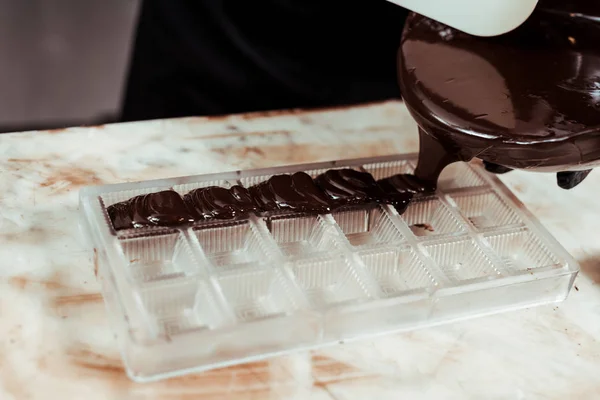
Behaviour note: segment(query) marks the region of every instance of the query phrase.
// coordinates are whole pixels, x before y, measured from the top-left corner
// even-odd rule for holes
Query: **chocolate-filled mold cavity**
[[[303,172],[297,172],[293,174],[285,174],[275,175],[262,182],[248,188],[248,190],[258,209],[268,212],[271,211],[282,211],[305,212],[317,214],[326,213],[330,211],[332,202],[326,195],[315,183],[309,175]]]
[[[321,253],[329,253],[339,248],[339,237],[334,227],[329,224],[320,216],[308,215],[298,215],[296,216],[284,216],[264,218],[264,221],[271,235],[284,255],[289,258],[299,258],[312,256]]]
[[[415,169],[415,161],[407,160],[400,160],[398,161],[393,161],[368,164],[363,165],[363,169],[374,177],[374,179],[379,180],[400,174],[413,174]]]
[[[389,204],[393,206],[399,214],[403,214],[413,198],[429,195],[436,191],[436,183],[423,181],[414,175],[415,165],[413,161],[406,160],[394,161],[364,165],[363,169],[372,174],[383,193],[383,203]]]
[[[236,181],[229,180],[223,179],[215,179],[213,180],[209,180],[197,182],[182,183],[173,186],[172,189],[178,193],[183,196],[192,191],[198,189],[215,186],[220,187],[227,189],[231,188],[232,186],[236,185]]]
[[[315,178],[315,182],[319,188],[323,191],[330,201],[335,207],[362,204],[379,201],[383,199],[384,194],[371,174],[370,173],[348,168],[342,169],[334,169],[326,171]]]
[[[313,170],[308,173],[300,171],[288,174],[243,178],[240,184],[232,184],[228,181],[221,181],[222,186],[216,186],[209,182],[191,183],[183,185],[176,185],[177,190],[165,190],[144,194],[110,205],[106,211],[115,230],[164,226],[174,226],[213,220],[232,220],[248,218],[252,214],[265,215],[292,213],[326,214],[339,208],[380,203],[392,205],[401,214],[405,211],[414,196],[435,192],[435,186],[420,180],[409,174],[396,174],[376,180],[372,174],[355,167],[324,170]],[[399,170],[395,166],[385,167],[389,171]],[[179,193],[189,189],[183,196]]]
[[[310,177],[314,179],[319,175],[327,171],[330,168],[318,168],[314,169],[299,171],[292,171],[283,173],[269,174],[265,175],[265,174],[250,176],[244,176],[239,180],[242,185],[247,188],[254,186],[266,181],[273,176],[285,174],[292,175],[298,172],[303,172],[310,176]],[[333,162],[332,165],[333,168]]]
[[[404,241],[404,237],[393,221],[394,216],[391,216],[381,205],[373,205],[369,207],[350,207],[333,212],[332,216],[351,245],[357,248],[363,248],[377,246],[398,244]]]
[[[107,212],[115,230],[163,226],[176,226],[193,222],[194,218],[183,199],[178,193],[172,190],[165,190],[157,192],[139,195],[125,201],[113,204],[107,207]]]
[[[194,189],[184,195],[183,200],[192,216],[197,221],[217,219],[218,220],[229,220],[239,218],[247,218],[250,214],[258,211],[259,209],[248,190],[240,185],[234,185],[228,188],[215,186],[205,187]]]
[[[132,280],[141,284],[155,281],[179,279],[199,275],[203,272],[200,268],[184,235],[178,232],[174,232],[167,234],[160,234],[120,239],[120,243],[127,264],[126,268]]]
[[[210,263],[215,273],[219,274],[234,271],[240,272],[244,270],[249,270],[265,268],[273,257],[268,251],[265,244],[252,224],[248,221],[240,221],[233,223],[226,223],[214,225],[194,227],[192,231],[199,244],[202,251]]]

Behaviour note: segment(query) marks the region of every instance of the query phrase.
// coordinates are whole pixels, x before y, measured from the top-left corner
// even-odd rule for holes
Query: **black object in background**
[[[198,115],[213,115],[253,111],[302,107],[306,108],[352,104],[400,97],[396,75],[396,56],[407,10],[383,0],[265,0],[243,1],[221,0],[145,0],[142,7],[128,78],[121,120],[126,121]]]

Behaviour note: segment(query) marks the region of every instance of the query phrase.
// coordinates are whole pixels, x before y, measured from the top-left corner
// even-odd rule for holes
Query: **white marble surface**
[[[402,103],[387,103],[315,113],[305,112],[276,113],[208,119],[191,118],[42,132],[17,133],[0,136],[0,361],[0,399],[308,399],[600,399],[600,233],[600,174],[593,172],[581,186],[569,192],[557,188],[553,176],[514,171],[502,178],[526,205],[581,264],[582,271],[567,302],[345,345],[149,384],[135,384],[126,378],[107,320],[94,273],[92,254],[83,250],[77,225],[78,190],[80,186],[343,158],[363,157],[417,151],[416,129]]]

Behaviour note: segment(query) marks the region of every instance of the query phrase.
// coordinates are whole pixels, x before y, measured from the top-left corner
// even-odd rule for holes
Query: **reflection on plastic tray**
[[[114,232],[107,217],[106,206],[139,194],[172,188],[182,194],[202,186],[252,185],[276,174],[303,170],[315,175],[327,169],[349,167],[368,171],[377,179],[414,170],[414,155],[362,160],[342,161],[87,188],[81,191],[82,222],[98,258],[99,274],[113,327],[117,333],[129,376],[141,382],[242,362],[292,350],[309,348],[384,332],[406,330],[516,308],[562,300],[567,296],[579,267],[561,246],[546,232],[496,178],[485,173],[479,165],[455,164],[444,171],[436,195],[417,198],[401,216],[392,207],[373,204],[337,210],[327,215],[286,214],[252,215],[247,220],[202,222],[182,228],[145,228]]]

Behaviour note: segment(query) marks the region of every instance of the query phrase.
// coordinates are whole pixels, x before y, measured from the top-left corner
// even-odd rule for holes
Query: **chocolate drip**
[[[405,211],[413,197],[417,194],[424,194],[436,192],[436,187],[435,183],[430,183],[422,181],[414,175],[406,174],[399,174],[376,181],[384,194],[382,201],[383,202],[393,205],[400,214],[401,214]]]

